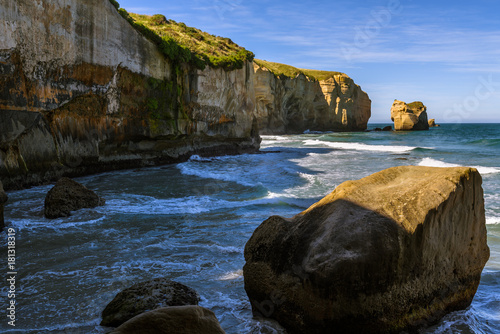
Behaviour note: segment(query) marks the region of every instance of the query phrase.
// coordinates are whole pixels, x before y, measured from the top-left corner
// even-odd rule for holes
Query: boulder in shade
[[[214,314],[211,310],[198,306],[191,305],[189,306],[178,306],[162,308],[140,314],[126,322],[111,332],[109,334],[225,334]]]
[[[92,208],[103,205],[105,204],[105,200],[97,195],[96,193],[77,182],[67,177],[62,177],[48,193],[45,199],[45,217],[50,218],[68,217],[72,211],[78,210],[84,208]]]
[[[120,292],[116,296],[106,307],[102,313],[102,326],[116,327],[128,320],[144,312],[164,307],[171,306],[197,305],[200,299],[198,293],[194,290],[180,283],[163,278],[158,278],[150,281],[138,283]]]

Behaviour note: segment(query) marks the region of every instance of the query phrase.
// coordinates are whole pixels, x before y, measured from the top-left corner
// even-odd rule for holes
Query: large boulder
[[[105,200],[97,195],[96,193],[77,182],[66,177],[62,177],[56,184],[47,194],[45,200],[45,208],[44,213],[47,218],[56,218],[69,216],[71,211],[73,211],[84,208],[93,208],[105,204]]]
[[[126,322],[108,334],[225,334],[213,312],[203,307],[191,305],[192,306],[181,306],[161,308],[141,314]]]
[[[428,120],[426,111],[426,107],[423,103],[418,101],[407,104],[403,101],[395,100],[391,108],[391,120],[394,121],[394,129],[397,131],[422,130],[428,130],[429,128]]]
[[[3,185],[1,181],[0,182],[0,233],[4,228],[4,204],[7,202],[8,198],[3,188]]]
[[[163,278],[158,278],[150,281],[138,283],[120,292],[116,296],[106,307],[102,313],[102,326],[116,327],[130,319],[144,312],[169,306],[198,305],[200,298],[196,291],[182,284]]]
[[[255,314],[275,319],[283,325],[289,333],[330,333],[333,327],[338,333],[395,333],[435,323],[448,312],[463,309],[470,305],[479,283],[482,269],[489,257],[489,249],[486,242],[485,214],[481,175],[475,169],[462,167],[450,168],[404,166],[387,169],[356,181],[347,181],[338,186],[333,192],[303,212],[290,219],[272,216],[258,227],[245,247],[244,284]]]

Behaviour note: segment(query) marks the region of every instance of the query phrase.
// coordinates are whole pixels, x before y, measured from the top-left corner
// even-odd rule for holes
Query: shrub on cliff
[[[235,44],[231,39],[218,36],[211,35],[196,28],[190,27],[183,23],[178,23],[172,19],[168,20],[163,14],[156,14],[152,16],[129,13],[124,9],[120,7],[119,3],[114,0],[110,0],[121,16],[127,20],[136,30],[155,44],[165,57],[171,60],[175,63],[183,62],[190,63],[198,69],[204,69],[206,65],[216,68],[222,68],[229,70],[242,68],[245,61],[251,61],[255,58],[253,53]]]

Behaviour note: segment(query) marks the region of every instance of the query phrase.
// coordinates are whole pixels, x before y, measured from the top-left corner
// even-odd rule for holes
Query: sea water
[[[483,272],[481,282],[472,304],[468,309],[450,314],[434,327],[426,329],[421,333],[500,333],[500,124],[445,124],[441,127],[419,132],[307,133],[301,135],[263,136],[262,153],[212,158],[191,157],[187,162],[159,167],[120,171],[84,177],[76,179],[106,199],[106,206],[76,211],[71,217],[48,220],[43,217],[44,198],[51,186],[42,186],[20,191],[8,192],[9,200],[5,208],[6,225],[16,231],[16,327],[8,325],[7,310],[0,318],[0,331],[24,333],[104,333],[110,329],[99,326],[102,311],[118,292],[138,282],[164,276],[197,290],[201,297],[200,305],[213,310],[227,333],[285,333],[277,323],[253,318],[243,285],[244,246],[257,226],[271,215],[293,216],[325,196],[343,181],[360,178],[389,167],[405,165],[438,166],[475,166],[483,176],[488,240],[491,256]],[[8,285],[5,280],[0,287],[1,305],[7,306]],[[1,254],[7,255],[7,235],[5,231],[1,235]],[[381,127],[385,124],[373,124],[369,128]]]

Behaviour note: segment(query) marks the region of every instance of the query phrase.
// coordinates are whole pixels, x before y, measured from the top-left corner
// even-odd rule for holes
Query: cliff
[[[120,168],[128,168],[184,160],[193,154],[228,154],[257,151],[260,146],[254,113],[253,69],[251,62],[245,61],[240,69],[229,71],[207,67],[203,71],[188,62],[177,62],[170,60],[161,53],[156,45],[135,30],[127,20],[123,19],[111,3],[103,0],[65,0],[57,1],[5,0],[0,5],[0,126],[0,177],[6,190],[51,181],[63,175],[73,176]]]
[[[349,77],[344,73],[296,69],[286,65],[257,60],[254,63],[254,71],[257,121],[262,134],[302,133],[307,130],[322,131],[364,131],[367,127],[367,123],[371,115],[371,101],[366,93]]]

